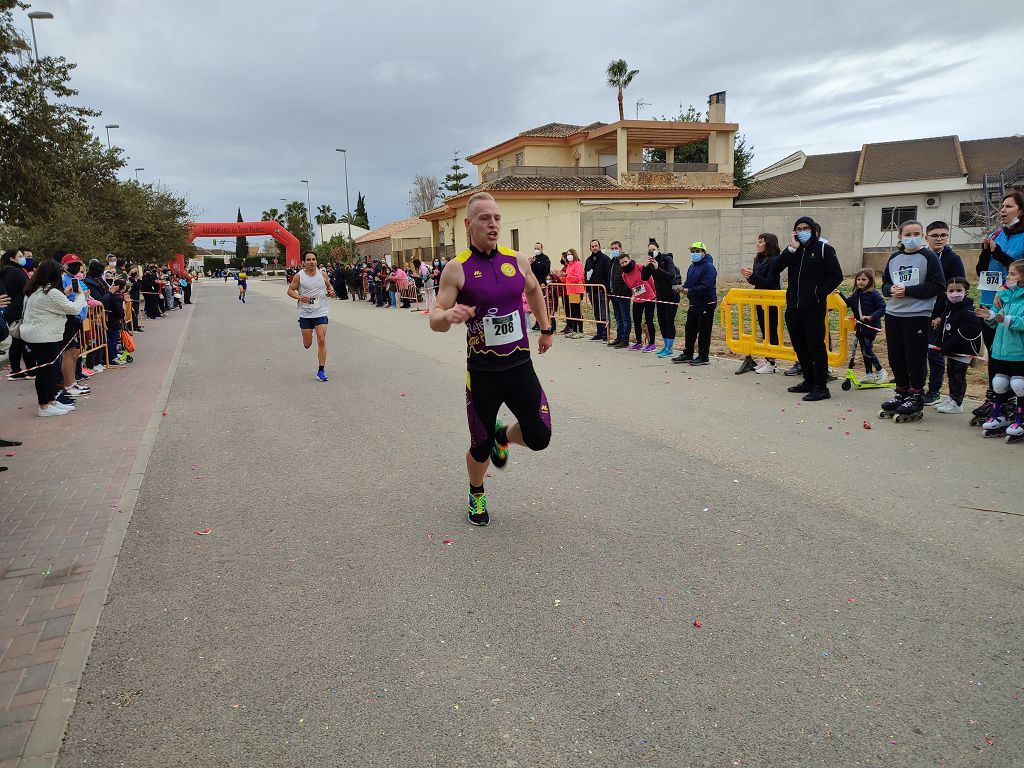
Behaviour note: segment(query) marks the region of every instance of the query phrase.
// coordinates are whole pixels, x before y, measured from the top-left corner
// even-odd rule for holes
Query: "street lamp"
[[[32,33],[33,43],[33,48],[37,73],[37,79],[42,90],[41,72],[39,68],[39,58],[34,25],[35,20],[51,20],[55,17],[51,12],[36,11],[28,13]]]
[[[108,151],[112,150],[111,149],[110,135],[109,132],[112,129],[116,129],[120,128],[119,124],[107,124],[105,126],[108,145]]]
[[[306,184],[307,196],[307,209],[311,234],[311,240],[315,240],[312,218],[310,197],[309,186],[309,181],[304,179],[299,182]]]
[[[338,148],[336,151],[343,153],[344,163],[345,186],[346,192],[346,208],[348,228],[349,245],[353,252],[351,255],[355,258],[355,247],[352,239],[351,224],[352,217],[350,204],[347,169],[347,153],[346,149]]]
[[[138,176],[139,171],[142,171],[146,169],[144,168],[140,167],[134,169],[137,183],[139,181]]]

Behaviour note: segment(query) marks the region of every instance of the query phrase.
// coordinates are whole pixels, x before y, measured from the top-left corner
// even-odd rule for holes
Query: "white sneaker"
[[[91,369],[92,371],[93,369],[94,373],[99,373],[104,372],[105,368],[102,364],[98,364]]]
[[[863,384],[877,384],[877,373],[865,373],[864,375],[860,376],[858,380]]]
[[[64,415],[70,412],[62,408],[57,408],[52,405],[45,409],[39,407],[37,415],[41,417],[47,417]]]
[[[874,376],[873,383],[879,384],[883,384],[889,382],[889,375],[885,369],[880,369]]]
[[[950,399],[949,399],[936,406],[936,412],[946,414],[962,414],[964,411],[962,405],[958,405]]]
[[[77,384],[64,390],[70,397],[77,398],[89,394],[92,390],[87,390],[82,388]]]
[[[56,407],[63,410],[67,411],[71,411],[75,410],[75,405],[61,402],[59,400],[55,400],[50,402],[50,407]]]
[[[776,371],[776,366],[766,361],[755,368],[755,373],[760,374],[774,374]]]

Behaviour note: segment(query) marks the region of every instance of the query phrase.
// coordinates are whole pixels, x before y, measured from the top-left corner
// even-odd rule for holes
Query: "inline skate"
[[[920,390],[910,390],[901,403],[896,409],[894,419],[898,423],[903,423],[915,421],[920,421],[923,417],[924,403],[924,399]]]
[[[972,411],[972,417],[970,421],[970,426],[980,426],[992,415],[992,406],[996,399],[996,394],[991,388],[986,392],[986,397],[983,403]]]
[[[1007,444],[1011,444],[1024,441],[1024,402],[1021,402],[1023,398],[1018,397],[1015,416],[1012,424],[1008,425],[1005,430]]]
[[[907,390],[897,387],[894,391],[892,397],[881,404],[881,409],[879,413],[879,418],[885,419],[894,418],[898,409],[909,395]]]
[[[984,438],[1005,436],[1008,427],[1012,424],[1016,408],[1002,396],[997,395],[991,406],[990,417],[982,424]]]

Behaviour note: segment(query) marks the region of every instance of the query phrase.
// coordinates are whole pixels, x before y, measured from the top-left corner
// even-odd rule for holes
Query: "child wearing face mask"
[[[119,354],[120,337],[125,317],[125,298],[126,281],[122,279],[117,279],[112,281],[109,292],[103,296],[102,300],[106,316],[107,338],[107,353],[110,367],[115,367],[125,364],[123,355]]]
[[[973,301],[966,296],[971,285],[964,277],[952,277],[947,282],[944,297],[937,305],[938,309],[932,322],[936,343],[931,347],[941,352],[946,359],[946,368],[949,391],[949,399],[936,406],[936,412],[946,414],[963,414],[962,404],[967,390],[967,371],[972,360],[979,356],[982,344],[981,321],[975,314]]]
[[[877,356],[873,351],[873,344],[880,328],[886,305],[884,298],[875,288],[875,273],[871,268],[864,268],[855,274],[855,290],[849,297],[841,296],[850,309],[856,321],[855,340],[862,352],[866,374],[863,381],[868,383],[883,384],[888,381],[888,375]]]
[[[996,293],[998,308],[979,307],[974,313],[996,331],[990,353],[990,368],[993,372],[991,386],[994,396],[991,416],[983,425],[987,436],[999,435],[1003,430],[1008,436],[1007,442],[1015,442],[1024,439],[1024,259],[1019,259],[1010,263],[1003,289]]]
[[[880,418],[897,417],[899,421],[919,420],[924,407],[923,391],[927,372],[927,357],[930,324],[936,296],[944,289],[945,281],[938,256],[924,246],[924,229],[920,221],[908,220],[899,227],[900,247],[889,258],[883,274],[883,295],[890,299],[886,307],[885,323],[890,365],[895,382],[894,396],[882,404]]]
[[[646,348],[643,342],[643,324],[647,325],[649,346],[654,347],[655,331],[654,318],[656,290],[652,279],[643,277],[641,269],[634,260],[627,255],[620,252],[617,259],[625,287],[632,299],[632,324],[635,329],[636,343],[623,348],[627,348],[633,351],[642,351]]]

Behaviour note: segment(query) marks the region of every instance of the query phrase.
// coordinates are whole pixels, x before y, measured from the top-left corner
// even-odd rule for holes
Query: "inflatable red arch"
[[[279,223],[274,221],[250,222],[191,223],[187,240],[190,244],[198,237],[235,237],[264,235],[272,237],[285,247],[285,268],[298,268],[301,262],[299,240]],[[177,253],[174,265],[180,270],[184,271],[184,257]]]

